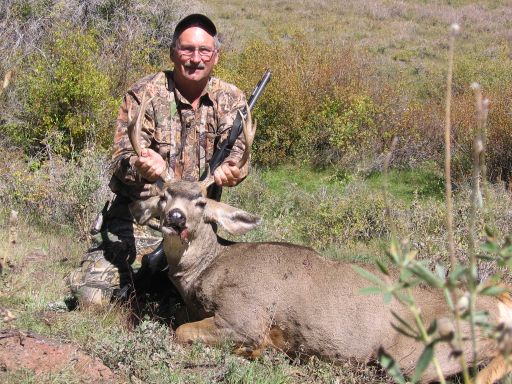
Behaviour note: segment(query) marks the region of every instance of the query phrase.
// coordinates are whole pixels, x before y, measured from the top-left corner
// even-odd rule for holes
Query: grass
[[[129,331],[126,310],[115,306],[99,310],[85,309],[69,312],[56,310],[69,294],[64,278],[79,263],[87,244],[75,240],[76,236],[64,226],[40,226],[24,214],[20,214],[17,245],[2,248],[2,257],[9,253],[12,267],[5,267],[0,286],[0,308],[9,309],[16,318],[3,327],[28,330],[51,338],[76,344],[87,351],[99,356],[122,377],[132,376],[148,382],[207,383],[214,381],[229,383],[288,383],[343,382],[377,382],[383,379],[380,372],[372,368],[349,364],[342,367],[336,367],[314,360],[301,364],[277,352],[268,351],[261,359],[251,362],[229,354],[229,345],[219,349],[206,347],[200,344],[185,348],[178,345],[172,340],[172,330],[161,324],[146,318],[134,331]],[[242,200],[269,221],[270,226],[264,226],[256,236],[262,239],[291,240],[302,235],[294,228],[301,215],[304,221],[316,222],[315,211],[308,209],[319,194],[324,194],[323,199],[330,200],[341,183],[330,178],[328,172],[323,172],[320,183],[314,181],[317,173],[309,169],[283,167],[277,170],[256,171],[242,186],[225,194],[228,200]],[[380,247],[381,239],[366,243],[359,243],[339,252],[350,258],[370,260],[374,247]],[[34,382],[32,373],[20,371],[1,378],[9,381]],[[65,382],[69,371],[39,379],[43,382]],[[7,244],[7,225],[0,226],[0,243]],[[298,195],[288,211],[280,210],[294,194]],[[256,201],[248,196],[262,192],[260,199]],[[7,212],[3,210],[0,222],[7,222]],[[352,252],[359,247],[361,257]],[[333,189],[330,193],[325,191],[326,186]],[[349,190],[350,182],[343,183]],[[302,180],[296,183],[289,180]]]
[[[427,167],[417,167],[419,168],[408,170],[393,170],[388,173],[389,193],[394,197],[410,203],[418,199],[434,199],[440,202],[444,197],[444,179],[440,172]],[[382,174],[378,173],[369,176],[368,181],[369,186],[373,193],[378,193],[382,191],[385,182]]]
[[[291,185],[298,190],[305,193],[313,193],[323,188],[335,187],[340,184],[333,175],[332,170],[313,170],[308,166],[283,165],[270,169],[264,169],[260,171],[262,181],[272,192],[279,194],[288,194]]]
[[[261,215],[264,220],[262,226],[244,237],[244,240],[258,241],[263,240],[288,241],[314,247],[329,257],[336,259],[351,260],[370,260],[375,257],[380,257],[389,240],[385,215],[383,197],[383,175],[375,173],[367,177],[342,174],[338,177],[335,170],[327,170],[319,171],[306,167],[281,166],[270,170],[253,170],[250,178],[237,188],[225,191],[224,200],[231,204]],[[412,227],[420,225],[423,231],[432,231],[434,226],[442,223],[442,203],[443,185],[438,172],[429,165],[413,170],[393,170],[390,174],[390,197],[393,208],[400,217],[401,235],[408,236]],[[414,216],[424,207],[429,207],[423,212],[419,213],[420,218]],[[433,215],[430,220],[420,221],[426,217]]]
[[[13,268],[6,267],[0,279],[0,308],[9,309],[17,318],[3,326],[28,330],[51,338],[74,343],[98,356],[121,377],[134,377],[147,382],[198,383],[284,383],[387,382],[387,378],[374,367],[351,363],[335,366],[314,359],[299,363],[278,352],[268,351],[257,361],[247,361],[231,354],[229,343],[221,348],[210,348],[201,344],[185,347],[176,344],[168,327],[146,317],[139,326],[130,332],[125,308],[114,306],[98,310],[56,311],[53,303],[61,303],[69,295],[63,278],[79,263],[87,244],[75,240],[75,235],[63,226],[38,226],[36,222],[21,214],[17,245],[2,248],[2,256],[8,252]],[[382,175],[374,174],[366,178],[355,176],[339,181],[327,171],[320,172],[300,167],[281,167],[275,170],[254,170],[249,178],[237,188],[226,191],[224,199],[233,205],[261,215],[265,222],[259,229],[245,236],[243,240],[284,240],[315,247],[329,258],[370,263],[377,258],[383,260],[383,252],[390,240],[387,230],[379,234],[378,229],[387,227],[381,203]],[[445,236],[442,230],[444,218],[443,204],[438,198],[438,191],[430,185],[438,173],[427,167],[418,171],[392,171],[391,202],[400,236],[409,239],[422,257],[433,261],[446,260]],[[506,233],[512,229],[505,209],[510,203],[510,197],[500,188],[492,188],[496,224]],[[457,208],[461,213],[466,209],[469,191],[461,187],[456,198]],[[31,382],[33,378],[29,372],[9,373],[5,380]],[[467,219],[459,214],[456,235],[463,246]],[[68,373],[64,372],[43,382],[65,382]],[[0,242],[7,245],[7,225],[0,227]],[[8,213],[3,211],[0,221],[5,223]]]
[[[50,338],[75,344],[94,355],[100,356],[103,361],[116,372],[119,378],[130,377],[148,382],[192,383],[286,383],[375,382],[385,380],[379,371],[371,367],[348,364],[338,368],[314,359],[300,364],[279,352],[267,351],[259,360],[249,361],[230,354],[230,343],[220,348],[210,348],[199,343],[189,347],[178,346],[173,339],[173,333],[167,326],[147,318],[134,329],[130,330],[124,308],[114,306],[98,310],[86,309],[71,311],[60,311],[69,293],[65,281],[65,276],[77,266],[88,244],[76,240],[77,235],[64,226],[39,225],[38,220],[31,219],[24,210],[19,216],[18,241],[14,246],[8,244],[8,225],[0,225],[0,243],[7,246],[0,247],[2,259],[8,252],[9,263],[0,277],[0,309],[7,309],[17,318],[3,325],[4,330],[10,328],[33,332]],[[74,382],[68,370],[40,376],[23,369],[18,371],[0,373],[0,381],[10,383],[53,383]],[[282,177],[290,176],[291,169],[273,171],[267,170],[246,186],[269,191],[265,179],[277,185],[284,184]],[[314,189],[309,193],[306,189],[312,187],[312,181],[291,187],[305,195],[317,193]],[[292,178],[314,179],[315,172],[304,170],[297,176],[292,174]],[[273,202],[271,194],[270,200],[265,199],[259,202],[268,212]],[[275,195],[283,199],[287,197],[286,190],[278,188]],[[0,223],[7,223],[8,212],[3,210],[0,217]],[[281,237],[285,237],[290,228],[283,225]]]
[[[459,47],[462,52],[477,52],[478,57],[499,58],[500,52],[489,48],[507,44],[507,31],[512,25],[507,4],[493,0],[480,1],[477,6],[474,1],[409,1],[405,2],[389,1],[376,2],[368,0],[358,1],[352,0],[340,2],[334,1],[315,1],[311,2],[274,0],[266,1],[264,6],[241,0],[227,2],[212,0],[201,11],[212,13],[228,43],[240,47],[253,36],[265,37],[271,34],[281,35],[284,39],[295,31],[306,33],[319,42],[335,40],[340,45],[357,45],[380,56],[387,65],[381,69],[391,73],[397,69],[410,73],[411,80],[416,72],[424,72],[439,71],[445,62],[445,55],[440,53],[439,43],[436,37],[444,35],[447,26],[454,22],[462,23],[464,35]],[[482,76],[491,79],[490,73]]]
[[[20,370],[12,373],[0,374],[0,378],[2,379],[4,384],[72,384],[77,384],[82,382],[78,379],[77,379],[72,370],[63,370],[57,374],[53,374],[35,375],[32,371],[24,369],[20,369]]]
[[[27,329],[40,334],[83,344],[95,334],[100,335],[99,330],[108,329],[114,321],[120,317],[118,308],[96,317],[94,312],[86,311],[60,313],[60,309],[66,308],[64,300],[70,295],[65,280],[68,273],[78,265],[85,251],[87,243],[76,241],[76,236],[70,230],[59,228],[38,227],[37,221],[31,222],[21,215],[18,233],[18,242],[14,245],[8,244],[5,225],[0,232],[0,243],[6,245],[1,248],[4,257],[9,252],[9,262],[13,267],[5,267],[4,272],[1,276],[0,307],[9,309],[17,318],[7,326],[23,329]],[[0,218],[2,222],[6,221],[5,211]],[[81,324],[77,328],[74,324]]]

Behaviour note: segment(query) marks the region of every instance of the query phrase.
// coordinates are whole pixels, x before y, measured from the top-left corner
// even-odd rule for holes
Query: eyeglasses
[[[191,46],[183,46],[177,45],[177,50],[180,55],[186,58],[190,58],[191,57],[195,54],[196,50],[203,61],[210,61],[213,55],[216,50],[208,47],[201,46],[196,48],[197,47]]]

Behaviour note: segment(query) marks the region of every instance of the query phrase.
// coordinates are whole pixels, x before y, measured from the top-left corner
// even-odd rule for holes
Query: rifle
[[[247,117],[247,111],[244,107],[238,114],[233,124],[229,137],[221,143],[219,144],[212,157],[209,164],[209,171],[211,175],[219,165],[220,166],[227,157],[232,149],[235,142],[243,130],[243,122]],[[253,108],[264,89],[270,80],[271,76],[271,71],[267,69],[263,76],[254,89],[249,99],[247,104],[251,112]],[[208,175],[208,169],[206,169],[199,179],[201,181],[205,179]]]

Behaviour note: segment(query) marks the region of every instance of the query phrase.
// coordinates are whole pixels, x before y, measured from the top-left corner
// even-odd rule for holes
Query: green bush
[[[20,73],[17,90],[23,108],[20,113],[21,125],[11,127],[8,132],[12,140],[28,149],[35,150],[43,147],[52,152],[69,158],[79,153],[85,148],[99,144],[108,145],[111,141],[113,123],[118,102],[110,95],[111,83],[99,66],[99,44],[93,31],[80,31],[69,25],[61,25],[45,43],[41,50],[34,53],[26,59],[25,70]]]
[[[360,151],[364,148],[368,148],[369,141],[376,139],[376,126],[375,117],[378,109],[369,96],[357,95],[342,102],[342,100],[326,98],[316,111],[310,115],[305,127],[306,131],[300,146],[307,155],[313,165],[323,167],[329,164],[339,164],[343,161],[343,157]]]

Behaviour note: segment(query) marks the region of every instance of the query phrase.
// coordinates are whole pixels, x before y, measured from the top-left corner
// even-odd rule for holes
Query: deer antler
[[[243,133],[245,138],[245,149],[242,157],[237,164],[237,167],[240,169],[246,164],[250,156],[250,150],[255,137],[256,129],[256,122],[252,123],[252,119],[250,109],[246,103],[247,118],[242,120]],[[213,174],[211,172],[210,168],[208,168],[208,176],[200,183],[203,190],[205,193],[207,188],[215,182]]]
[[[147,106],[154,97],[147,99],[147,94],[145,90],[142,98],[138,114],[136,118],[132,119],[130,115],[130,109],[128,112],[128,120],[129,120],[127,128],[128,134],[129,139],[133,149],[137,156],[141,156],[142,148],[140,144],[141,134],[144,116]],[[158,185],[151,185],[149,192],[150,195],[158,195],[161,191]],[[169,180],[167,172],[164,172],[160,177],[164,183],[171,180]]]
[[[138,114],[136,119],[132,119],[130,115],[130,109],[128,112],[128,118],[129,122],[127,128],[129,139],[134,151],[138,155],[136,156],[141,156],[142,149],[140,145],[140,138],[144,116],[147,105],[152,99],[147,100],[147,94],[145,90],[144,92]]]
[[[135,153],[139,156],[141,156],[142,148],[140,144],[140,139],[144,115],[147,105],[152,99],[151,97],[148,101],[146,92],[144,92],[138,114],[136,119],[132,119],[129,110],[128,117],[129,122],[127,128],[129,139]],[[245,139],[245,149],[242,157],[237,164],[237,167],[241,169],[247,162],[250,156],[250,149],[254,140],[256,129],[256,123],[253,124],[250,109],[246,104],[247,118],[242,120],[242,126]],[[208,167],[208,177],[200,183],[203,190],[205,193],[207,188],[215,182],[213,174],[212,175]],[[162,181],[167,182],[169,181],[166,173],[161,176]]]

